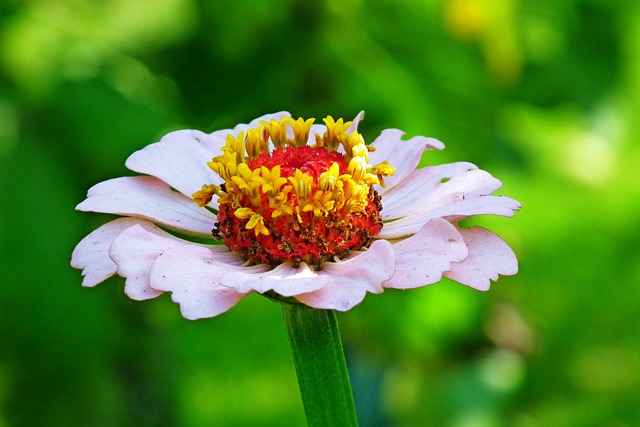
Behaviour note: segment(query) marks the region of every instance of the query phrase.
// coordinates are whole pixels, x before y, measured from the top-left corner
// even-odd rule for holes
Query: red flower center
[[[368,149],[358,132],[345,133],[351,123],[335,122],[330,117],[325,120],[328,131],[322,136],[317,135],[314,147],[306,145],[312,121],[294,120],[287,118],[269,123],[261,122],[262,126],[238,137],[228,136],[222,155],[214,158],[208,165],[226,181],[221,187],[206,185],[192,197],[202,206],[210,202],[214,194],[218,195],[219,213],[212,235],[224,240],[225,245],[253,264],[265,263],[274,266],[288,262],[296,266],[302,262],[319,267],[321,263],[344,257],[351,251],[366,248],[382,228],[380,195],[372,188],[395,170],[385,162],[374,167],[368,164]],[[294,138],[287,138],[287,124],[293,131]],[[276,147],[269,152],[269,142]],[[344,152],[338,151],[341,146]]]

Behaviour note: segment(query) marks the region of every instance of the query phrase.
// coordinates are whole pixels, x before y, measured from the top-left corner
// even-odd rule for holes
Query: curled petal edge
[[[469,257],[458,263],[453,263],[450,271],[444,273],[445,277],[480,291],[487,291],[490,287],[490,281],[496,281],[500,275],[515,275],[518,270],[518,263],[514,252],[499,236],[481,227],[477,226],[469,229],[459,229],[469,249]]]
[[[375,241],[367,250],[359,253],[353,257],[336,263],[325,263],[321,265],[321,269],[317,274],[329,277],[330,281],[327,285],[316,291],[294,296],[297,300],[311,307],[321,309],[332,309],[340,311],[347,311],[362,301],[368,292],[377,294],[383,292],[382,284],[392,276],[396,262],[391,244],[387,241]]]

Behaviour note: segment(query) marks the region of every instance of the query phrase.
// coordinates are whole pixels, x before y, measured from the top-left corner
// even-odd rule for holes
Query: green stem
[[[282,302],[283,318],[293,356],[295,366],[308,425],[312,427],[339,426],[357,426],[357,418],[336,317],[334,311],[313,309],[301,304]]]

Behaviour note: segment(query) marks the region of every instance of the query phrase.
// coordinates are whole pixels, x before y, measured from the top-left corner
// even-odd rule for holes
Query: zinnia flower
[[[255,292],[274,298],[294,300],[314,308],[346,311],[362,301],[367,292],[382,293],[385,288],[408,289],[438,283],[443,276],[478,290],[489,290],[490,280],[517,272],[517,260],[512,250],[498,236],[481,227],[461,228],[457,222],[480,213],[511,217],[520,206],[514,199],[491,194],[501,187],[501,182],[471,163],[455,163],[416,169],[425,150],[445,148],[439,140],[418,136],[404,141],[402,131],[388,128],[368,146],[356,128],[364,113],[360,113],[351,123],[327,117],[321,125],[280,112],[210,134],[194,130],[175,131],[128,157],[126,167],[145,176],[121,177],[96,184],[76,209],[124,216],[100,227],[79,242],[72,255],[71,266],[83,270],[83,286],[92,287],[117,274],[125,279],[125,293],[134,300],[147,300],[169,291],[186,319],[213,317],[233,307],[239,300]]]

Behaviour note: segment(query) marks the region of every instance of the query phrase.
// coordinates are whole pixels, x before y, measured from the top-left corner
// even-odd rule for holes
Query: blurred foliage
[[[451,282],[412,291],[369,295],[361,305],[339,317],[362,426],[616,426],[640,426],[640,373],[639,284],[640,146],[640,3],[634,0],[408,0],[242,1],[8,0],[0,3],[0,255],[4,278],[0,290],[0,426],[299,426],[305,419],[277,305],[255,295],[221,317],[188,323],[168,297],[137,304],[122,294],[122,279],[114,278],[92,290],[83,289],[79,272],[68,267],[71,250],[86,233],[105,221],[104,216],[73,212],[89,187],[99,181],[130,173],[123,167],[126,157],[169,131],[185,127],[211,131],[282,109],[304,117],[351,117],[365,109],[362,131],[370,141],[388,126],[441,139],[449,148],[425,156],[425,165],[461,160],[474,162],[504,181],[504,193],[522,201],[524,208],[514,219],[482,218],[475,221],[496,231],[517,250],[522,272],[502,279],[484,294]]]

